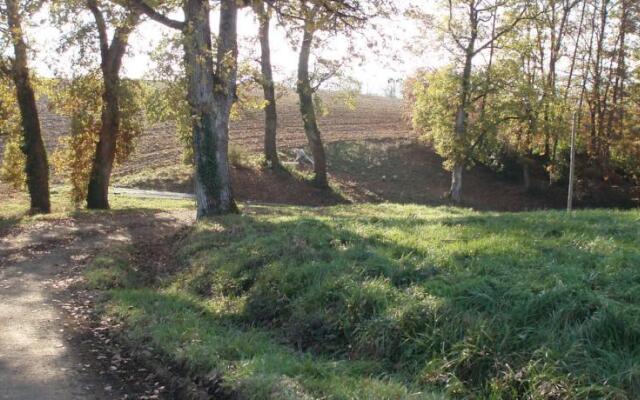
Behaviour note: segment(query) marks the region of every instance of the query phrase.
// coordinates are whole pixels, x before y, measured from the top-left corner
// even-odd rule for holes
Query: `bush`
[[[260,157],[249,152],[241,146],[236,144],[230,144],[229,146],[228,155],[230,164],[235,167],[241,169],[253,169],[259,166],[261,163]]]

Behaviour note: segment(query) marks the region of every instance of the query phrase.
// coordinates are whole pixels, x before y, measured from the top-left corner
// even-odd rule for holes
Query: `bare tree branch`
[[[458,37],[454,32],[451,25],[451,21],[453,20],[453,5],[452,0],[449,0],[449,17],[447,23],[447,28],[451,36],[456,44],[460,49],[464,50],[467,48],[462,43]]]
[[[474,51],[474,55],[479,53],[488,47],[494,42],[501,37],[510,32],[517,26],[517,24],[524,20],[533,18],[535,17],[530,17],[524,15],[528,9],[524,6],[519,15],[509,24],[501,29],[483,44]]]
[[[145,14],[151,19],[164,25],[174,29],[181,30],[185,29],[186,23],[183,21],[178,21],[170,18],[159,12],[152,7],[146,4],[144,0],[129,0],[133,6],[138,8],[141,12]]]
[[[87,0],[87,5],[90,10],[94,16],[97,27],[99,37],[99,41],[102,59],[104,60],[108,57],[109,47],[106,22],[105,23],[104,17],[98,5],[96,0]]]
[[[340,63],[333,68],[326,72],[322,74],[317,74],[314,78],[316,85],[312,86],[312,90],[314,93],[318,91],[321,86],[327,81],[336,76],[340,70],[343,66],[343,63]]]

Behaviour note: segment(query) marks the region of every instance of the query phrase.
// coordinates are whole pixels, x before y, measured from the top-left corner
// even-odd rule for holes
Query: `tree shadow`
[[[390,202],[403,204],[448,205],[452,204],[444,197],[450,187],[450,172],[443,169],[443,161],[430,146],[414,141],[381,140],[333,142],[327,145],[327,154],[332,174],[358,202]],[[464,173],[463,182],[463,201],[461,205],[479,210],[512,211],[558,208],[563,206],[564,194],[554,188],[549,189],[537,194],[526,193],[521,185],[502,180],[494,173],[483,167],[474,167]]]
[[[163,239],[173,235],[194,219],[191,211],[172,211],[140,207],[121,210],[94,211],[78,210],[55,220],[48,218],[25,224],[0,241],[0,348],[0,386],[10,398],[48,398],[57,399],[88,398],[106,399],[145,392],[136,386],[144,384],[147,373],[134,379],[127,379],[110,370],[110,358],[105,360],[96,359],[95,349],[101,346],[91,334],[86,334],[84,326],[76,326],[78,321],[69,318],[61,308],[78,309],[73,300],[78,294],[75,287],[69,291],[65,282],[76,280],[97,253],[120,247],[130,248],[136,259],[136,265],[150,275],[164,271],[165,265],[145,264],[144,260],[159,256],[150,252],[167,243]],[[134,368],[130,371],[134,376],[143,374]],[[103,390],[106,386],[111,388],[108,392]],[[86,364],[91,368],[79,368]]]
[[[426,218],[387,218],[374,210],[359,216],[358,224],[352,224],[354,215],[341,215],[338,208],[336,216],[296,215],[276,209],[277,218],[263,219],[260,213],[215,220],[216,230],[201,229],[189,235],[180,257],[192,267],[177,279],[183,291],[202,299],[242,299],[243,306],[230,314],[219,313],[214,316],[218,323],[265,329],[300,352],[343,359],[375,360],[410,382],[428,365],[442,365],[438,373],[455,375],[470,391],[481,391],[502,376],[510,389],[532,393],[543,373],[534,369],[518,384],[515,371],[543,362],[563,384],[575,384],[570,376],[602,382],[632,395],[640,393],[630,365],[638,361],[640,326],[625,314],[638,315],[640,299],[635,288],[640,275],[632,267],[640,255],[637,249],[637,221],[619,214],[602,224],[603,216],[596,212],[579,221],[564,213],[496,214],[461,215]],[[410,238],[435,235],[423,245]],[[541,357],[545,349],[551,356]]]
[[[5,236],[10,232],[12,228],[19,224],[22,219],[21,217],[15,216],[8,217],[0,216],[0,238],[4,237]]]

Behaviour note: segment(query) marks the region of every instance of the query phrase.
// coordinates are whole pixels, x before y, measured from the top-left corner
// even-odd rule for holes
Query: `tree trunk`
[[[108,194],[111,173],[115,157],[120,129],[119,91],[120,81],[119,75],[129,36],[139,20],[140,12],[135,10],[128,15],[124,24],[116,28],[110,45],[108,38],[108,29],[103,14],[95,0],[87,0],[87,5],[94,16],[100,44],[101,62],[101,68],[103,79],[103,84],[101,120],[101,125],[88,185],[87,202],[87,209],[109,209]]]
[[[277,127],[277,111],[275,93],[275,87],[273,79],[270,50],[270,41],[269,36],[270,18],[268,6],[264,3],[255,5],[255,9],[260,23],[259,30],[259,37],[261,48],[261,61],[262,85],[264,94],[265,106],[265,126],[264,149],[265,157],[268,164],[272,169],[276,169],[280,167],[276,141]]]
[[[103,104],[101,116],[101,125],[98,142],[96,146],[96,152],[94,156],[90,178],[88,186],[87,201],[87,208],[92,209],[109,209],[108,195],[108,191],[116,150],[116,143],[119,131],[120,123],[119,104],[117,92],[119,83],[116,71],[115,76],[105,76],[104,81]]]
[[[523,165],[522,163],[523,182],[523,186],[525,191],[529,191],[531,188],[531,182],[530,171],[529,160],[524,160]]]
[[[313,38],[313,29],[310,24],[306,24],[303,36],[299,57],[297,90],[299,97],[300,105],[300,109],[304,125],[304,129],[311,149],[314,163],[314,183],[319,187],[324,188],[328,188],[328,183],[326,167],[326,158],[319,128],[318,129],[313,100],[313,90],[311,86],[308,68],[310,54]]]
[[[449,194],[452,201],[456,203],[461,203],[462,179],[463,166],[460,164],[456,164],[452,171],[452,176],[450,192]]]
[[[228,156],[228,127],[230,110],[234,99],[237,68],[236,28],[237,22],[237,6],[234,0],[221,0],[217,72],[214,74],[208,0],[187,0],[184,10],[187,23],[183,32],[185,36],[184,44],[188,86],[188,101],[191,109],[193,124],[193,138],[195,169],[195,192],[197,204],[197,218],[234,212],[238,211],[232,192]]]
[[[600,122],[603,111],[603,105],[601,89],[603,78],[603,72],[604,44],[606,39],[605,35],[608,16],[608,11],[607,6],[611,0],[603,0],[600,12],[600,23],[598,27],[598,34],[596,37],[596,56],[594,65],[594,69],[592,89],[593,93],[592,96],[593,108],[591,111],[591,122],[590,155],[594,160],[598,160],[598,156],[600,152],[600,143],[602,131]]]
[[[575,68],[577,57],[578,52],[580,45],[580,40],[582,36],[583,29],[584,23],[584,19],[586,12],[587,1],[584,1],[582,8],[580,18],[578,26],[578,30],[575,36],[575,45],[573,49],[569,71],[567,80],[567,84],[563,100],[565,105],[566,105],[569,93],[571,89],[573,76]]]
[[[50,213],[49,182],[49,170],[46,152],[42,138],[38,112],[33,88],[31,84],[29,70],[27,64],[27,47],[23,37],[19,5],[16,0],[7,0],[7,19],[15,53],[12,68],[12,77],[16,87],[17,99],[21,115],[21,122],[23,133],[23,144],[21,148],[26,157],[25,170],[27,181],[27,185],[31,201],[31,212],[38,213]]]
[[[466,49],[465,63],[461,80],[460,95],[460,103],[455,117],[454,130],[455,140],[459,149],[465,147],[466,134],[467,128],[467,110],[469,103],[469,99],[471,88],[471,77],[474,53],[475,51],[475,41],[477,37],[477,20],[472,19],[474,14],[472,11],[471,16],[472,32],[470,41]],[[462,174],[464,166],[464,155],[460,154],[455,154],[456,159],[452,174],[451,188],[449,195],[452,200],[457,203],[461,202],[462,179]]]
[[[215,88],[216,100],[215,105],[217,117],[215,127],[218,144],[218,151],[216,155],[218,165],[220,188],[219,195],[219,213],[239,212],[233,196],[228,155],[228,145],[230,114],[232,106],[236,98],[237,78],[237,61],[238,57],[237,40],[237,22],[238,4],[237,0],[222,0],[220,10],[219,41],[217,55],[216,76],[217,84]]]
[[[611,105],[608,114],[606,130],[604,132],[605,142],[601,150],[603,169],[607,176],[611,173],[610,166],[610,143],[616,139],[615,132],[617,128],[622,130],[622,115],[621,98],[624,93],[624,83],[626,79],[626,66],[625,62],[626,50],[627,8],[626,0],[622,0],[621,5],[621,9],[619,33],[619,42],[617,52],[615,50],[617,66],[615,70],[615,78],[613,78],[614,69],[610,68],[609,82],[613,81],[613,89]]]
[[[574,190],[575,168],[575,164],[576,132],[578,120],[576,111],[574,112],[572,117],[572,121],[570,153],[569,185],[568,186],[567,211],[571,211],[573,207]]]

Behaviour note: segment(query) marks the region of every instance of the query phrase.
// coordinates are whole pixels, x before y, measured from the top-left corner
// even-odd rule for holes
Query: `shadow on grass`
[[[10,230],[21,222],[22,218],[17,216],[9,217],[0,216],[0,237],[6,236]]]
[[[0,236],[4,236],[17,226],[23,224],[40,221],[48,221],[52,222],[63,219],[72,218],[90,218],[95,215],[112,216],[134,212],[147,212],[158,213],[171,210],[196,209],[192,200],[155,199],[130,197],[114,195],[110,196],[111,210],[89,210],[82,207],[77,207],[72,204],[66,187],[54,187],[51,192],[52,213],[46,214],[29,214],[29,198],[22,193],[6,201],[0,210]]]
[[[233,371],[228,379],[241,385],[270,373],[289,378],[300,376],[302,386],[317,394],[332,393],[326,380],[315,381],[315,376],[346,376],[366,383],[374,376],[391,376],[390,384],[400,384],[403,389],[443,387],[453,393],[481,396],[588,396],[639,395],[640,329],[640,275],[634,267],[639,260],[637,214],[596,212],[570,216],[560,213],[498,214],[451,213],[407,207],[366,207],[358,213],[346,206],[320,210],[273,208],[271,214],[258,207],[255,213],[213,219],[200,225],[183,241],[177,255],[186,268],[175,277],[166,291],[141,293],[167,304],[167,310],[145,308],[137,317],[120,307],[120,312],[132,318],[147,318],[137,328],[174,359],[181,359],[201,372],[213,368]],[[290,364],[301,365],[298,358],[315,357],[345,366],[329,374],[281,367]],[[184,320],[206,316],[195,328],[179,326]],[[361,371],[353,359],[372,368]],[[361,390],[355,382],[343,386]],[[208,331],[217,329],[230,330],[222,334]],[[261,344],[248,350],[245,343]],[[278,354],[274,362],[263,359]]]
[[[444,197],[450,187],[450,173],[443,168],[443,160],[429,147],[422,143],[414,141],[379,140],[377,141],[356,141],[334,142],[327,145],[327,155],[330,165],[330,171],[343,185],[348,186],[352,196],[359,202],[389,202],[405,204],[449,205],[450,201]],[[563,207],[563,192],[555,189],[549,189],[538,195],[526,194],[521,185],[510,183],[499,179],[498,175],[485,168],[477,167],[465,171],[463,187],[463,206],[481,210],[514,211],[555,208]]]
[[[277,399],[310,399],[310,393],[328,393],[335,399],[361,398],[398,399],[402,398],[439,399],[444,397],[413,390],[405,382],[387,373],[376,363],[364,360],[341,361],[297,351],[283,344],[269,332],[256,327],[233,325],[190,297],[168,292],[154,292],[146,290],[121,290],[113,293],[114,307],[111,312],[127,319],[131,329],[126,333],[127,337],[139,345],[143,343],[151,344],[165,362],[183,370],[187,374],[201,379],[212,374],[219,375],[210,391],[225,399],[240,394],[252,399],[270,398]]]
[[[232,167],[231,172],[235,198],[240,201],[279,204],[295,204],[313,206],[343,204],[349,202],[334,188],[323,189],[315,187],[309,177],[303,173],[283,167],[271,169],[265,166],[252,165],[248,167]],[[152,170],[147,169],[128,176],[121,176],[117,178],[118,185],[131,188],[189,193],[193,192],[193,184],[191,167],[182,165]]]

